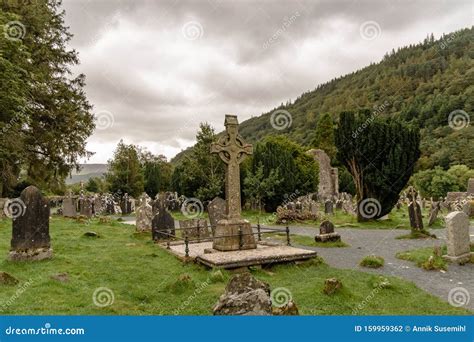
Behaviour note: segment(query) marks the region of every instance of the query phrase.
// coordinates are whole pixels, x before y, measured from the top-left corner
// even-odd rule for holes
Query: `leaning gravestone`
[[[447,255],[443,256],[446,260],[462,264],[467,262],[471,259],[469,228],[469,218],[464,212],[460,211],[450,212],[446,217],[447,239]]]
[[[423,224],[422,217],[421,208],[418,202],[417,201],[417,191],[412,187],[411,187],[408,192],[409,200],[410,198],[410,203],[408,207],[409,216],[410,224],[411,228],[415,230],[423,230]]]
[[[216,197],[209,203],[208,208],[208,213],[211,227],[213,235],[218,222],[221,220],[226,218],[226,204],[225,200],[219,197]]]
[[[12,218],[12,231],[11,250],[9,256],[10,260],[16,261],[31,260],[41,260],[51,258],[53,253],[50,246],[49,225],[49,220],[50,210],[48,200],[43,197],[38,188],[30,186],[23,190],[20,197],[16,202],[21,207]]]
[[[160,197],[153,202],[152,212],[158,214],[154,214],[152,221],[152,237],[154,241],[161,239],[167,239],[175,235],[175,223],[173,218],[171,214],[167,211],[165,202],[164,198]]]

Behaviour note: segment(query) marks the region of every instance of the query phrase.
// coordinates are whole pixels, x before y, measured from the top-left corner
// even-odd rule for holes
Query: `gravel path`
[[[352,269],[380,274],[400,277],[413,282],[419,287],[448,302],[448,294],[453,288],[460,287],[468,291],[471,298],[465,307],[474,310],[474,263],[461,266],[454,264],[448,264],[448,271],[426,271],[418,267],[412,262],[399,259],[394,256],[398,252],[425,247],[441,246],[445,244],[446,229],[435,229],[430,231],[439,239],[396,239],[397,236],[408,234],[409,230],[378,229],[337,228],[337,232],[341,235],[342,240],[350,245],[350,247],[340,248],[321,248],[304,246],[304,248],[315,250],[331,266],[344,269]],[[360,260],[371,253],[385,258],[385,266],[379,269],[371,269],[359,266]],[[314,237],[319,229],[303,226],[290,226],[291,234]],[[135,217],[125,217],[124,223],[135,224]],[[474,241],[474,227],[470,227],[471,241]],[[271,228],[282,228],[280,225]]]
[[[446,229],[436,229],[432,231],[439,239],[396,240],[397,236],[407,234],[409,230],[401,230],[338,228],[337,232],[341,234],[342,240],[350,245],[350,247],[340,248],[328,248],[306,247],[316,251],[330,265],[337,268],[358,270],[400,277],[413,282],[419,287],[447,301],[450,290],[456,287],[461,287],[467,290],[472,297],[465,307],[474,310],[474,263],[461,266],[454,264],[448,264],[448,271],[426,271],[418,267],[412,262],[395,258],[397,252],[432,246],[445,245]],[[361,259],[370,254],[381,256],[385,259],[385,266],[379,269],[369,269],[358,265]],[[291,233],[313,237],[319,229],[305,227],[291,227]],[[470,227],[471,242],[474,240],[474,227]]]

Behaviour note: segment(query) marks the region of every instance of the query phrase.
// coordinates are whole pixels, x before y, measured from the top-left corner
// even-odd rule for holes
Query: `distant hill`
[[[75,169],[71,174],[71,177],[66,177],[66,184],[73,184],[78,183],[82,180],[85,184],[90,178],[95,177],[103,177],[106,172],[107,172],[108,166],[107,164],[80,164],[80,171],[76,173]]]
[[[376,109],[379,116],[396,117],[420,127],[422,138],[421,148],[422,156],[419,162],[421,168],[430,168],[437,165],[447,168],[452,164],[465,164],[474,169],[474,154],[471,149],[474,142],[474,128],[472,124],[474,104],[474,28],[471,27],[445,35],[436,41],[432,35],[421,43],[397,49],[387,53],[381,62],[370,65],[362,69],[317,86],[314,90],[304,93],[293,102],[277,107],[261,115],[242,122],[239,129],[242,136],[248,141],[254,143],[271,134],[282,134],[310,148],[319,114],[329,113],[336,119],[340,112],[365,108]],[[470,115],[471,124],[461,130],[455,130],[448,126],[448,115],[456,110],[461,110]],[[291,126],[283,130],[276,130],[271,123],[271,115],[278,110],[288,111],[291,116]],[[178,163],[190,150],[179,153],[171,162]]]

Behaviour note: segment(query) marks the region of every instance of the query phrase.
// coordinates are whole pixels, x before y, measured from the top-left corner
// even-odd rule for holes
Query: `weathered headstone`
[[[173,218],[171,214],[167,210],[166,206],[166,202],[164,198],[160,196],[158,200],[154,200],[152,212],[158,214],[154,214],[152,221],[152,237],[154,241],[161,239],[167,239],[175,235],[175,223]]]
[[[320,234],[315,236],[315,241],[318,242],[339,241],[341,239],[339,234],[334,231],[334,224],[328,220],[324,220],[320,225]]]
[[[244,160],[247,155],[251,155],[253,150],[251,145],[245,143],[243,139],[238,133],[238,123],[237,116],[233,115],[226,115],[225,121],[226,133],[219,138],[218,142],[211,145],[211,153],[218,154],[221,159],[226,165],[225,194],[226,192],[226,219],[220,220],[216,226],[213,244],[213,248],[221,251],[230,251],[242,249],[254,249],[257,247],[251,226],[249,221],[241,218],[240,166],[240,163]]]
[[[327,200],[326,202],[325,200],[325,213],[331,215],[333,214],[333,202],[331,200]]]
[[[125,193],[120,203],[122,214],[127,215],[131,213],[132,211],[132,207],[131,209],[132,204],[129,196],[128,193]]]
[[[410,201],[408,208],[410,224],[411,228],[415,230],[423,230],[423,225],[421,209],[420,205],[418,203],[417,198],[417,194],[416,190],[412,187],[411,187],[408,194]]]
[[[469,224],[469,218],[464,212],[460,211],[450,212],[446,217],[447,241],[447,254],[443,257],[449,261],[459,263],[461,264],[469,261],[471,257],[470,247]]]
[[[49,220],[50,210],[48,200],[43,197],[38,188],[30,186],[22,191],[19,201],[23,207],[19,215],[14,215],[12,223],[12,231],[11,250],[9,256],[12,261],[32,260],[39,260],[51,258],[53,253],[50,245],[49,226]]]
[[[434,202],[431,207],[429,216],[428,225],[430,227],[434,224],[437,218],[439,210],[439,206],[438,202]]]
[[[210,234],[207,223],[207,219],[199,219],[195,219],[185,220],[180,220],[179,223],[180,227],[182,230],[183,237],[186,236],[191,239],[202,239],[209,238]]]
[[[96,195],[93,200],[94,214],[95,214],[99,215],[104,213],[105,211],[105,203],[104,198],[100,195]]]
[[[80,215],[82,216],[91,217],[93,216],[93,200],[88,197],[86,197],[81,199],[80,211]]]
[[[140,205],[137,210],[136,213],[136,230],[139,232],[151,231],[152,227],[152,218],[153,218],[151,205],[148,202],[148,197],[142,194],[141,198],[140,199]]]
[[[209,203],[208,208],[208,212],[211,228],[214,236],[215,229],[219,221],[226,218],[226,204],[225,200],[219,197],[216,197]]]
[[[76,200],[73,198],[71,193],[69,193],[68,196],[63,199],[62,209],[64,218],[65,217],[76,217],[77,215],[76,209],[77,207]]]

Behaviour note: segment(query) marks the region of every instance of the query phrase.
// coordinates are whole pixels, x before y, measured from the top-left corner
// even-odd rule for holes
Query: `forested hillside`
[[[418,169],[426,169],[438,165],[446,169],[453,164],[464,164],[474,169],[474,154],[471,149],[474,142],[474,129],[472,125],[456,130],[448,126],[448,115],[455,110],[462,110],[472,117],[474,102],[474,42],[474,31],[473,27],[445,35],[436,41],[432,35],[419,44],[403,47],[386,54],[382,61],[318,86],[313,90],[303,94],[293,102],[273,109],[259,117],[255,117],[241,123],[240,130],[242,136],[251,142],[255,142],[270,134],[284,134],[291,139],[308,147],[312,146],[316,124],[320,115],[328,112],[335,120],[342,111],[369,108],[381,116],[397,117],[420,127],[422,139],[421,144],[422,156],[418,163]],[[291,114],[292,122],[291,126],[281,132],[272,127],[270,118],[272,113],[278,109],[286,110]],[[182,154],[173,159],[175,163],[181,159]]]

